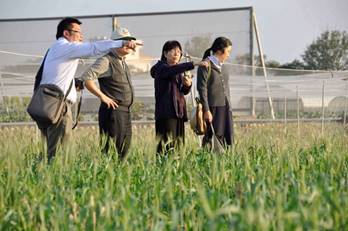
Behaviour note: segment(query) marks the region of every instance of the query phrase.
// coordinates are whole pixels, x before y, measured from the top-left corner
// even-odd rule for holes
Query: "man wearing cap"
[[[127,55],[134,51],[126,47],[112,49],[112,51],[96,60],[96,62],[89,68],[85,72],[80,78],[85,81],[86,88],[93,94],[100,98],[101,102],[98,115],[100,133],[106,140],[102,152],[107,153],[109,149],[110,139],[115,143],[119,158],[124,159],[130,147],[132,133],[132,129],[130,109],[132,105],[134,97],[134,93],[129,69],[125,61],[126,54]],[[119,28],[112,33],[111,38],[112,40],[121,41],[130,41],[137,40],[131,36],[127,29],[123,28]],[[96,78],[98,80],[100,89],[95,83]]]
[[[72,130],[72,121],[71,108],[72,104],[76,102],[76,90],[73,86],[74,78],[78,64],[79,59],[82,57],[89,57],[104,54],[114,48],[127,47],[127,49],[135,49],[137,44],[133,41],[118,41],[108,40],[93,42],[82,43],[83,38],[80,25],[82,24],[78,19],[69,17],[61,20],[57,27],[56,39],[57,39],[49,49],[42,64],[42,74],[38,74],[35,80],[34,90],[41,84],[53,84],[59,87],[67,96],[66,105],[64,113],[56,124],[47,124],[37,121],[38,126],[47,141],[48,163],[55,155],[57,146],[59,141],[64,145],[69,138]]]

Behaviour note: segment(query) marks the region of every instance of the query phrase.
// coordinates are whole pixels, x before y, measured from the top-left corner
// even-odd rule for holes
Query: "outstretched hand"
[[[139,46],[143,46],[143,43],[139,41],[135,40],[131,40],[129,41],[124,41],[123,46],[124,46],[133,50],[134,50]]]
[[[209,64],[209,60],[203,60],[201,61],[200,61],[196,63],[195,64],[195,65],[204,67],[208,68]]]

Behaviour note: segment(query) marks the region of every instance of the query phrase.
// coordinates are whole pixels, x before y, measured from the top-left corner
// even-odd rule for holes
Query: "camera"
[[[75,86],[76,90],[83,90],[84,88],[84,86],[83,81],[77,78],[74,79],[75,83]]]

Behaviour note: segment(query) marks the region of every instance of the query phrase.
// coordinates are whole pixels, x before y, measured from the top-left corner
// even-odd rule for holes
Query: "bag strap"
[[[82,101],[83,90],[81,88],[81,91],[78,104],[76,116],[75,121],[75,123],[72,127],[72,129],[75,129],[78,124],[78,120],[80,112]]]
[[[72,79],[69,87],[68,90],[63,99],[65,101],[67,97],[71,90],[73,83],[74,79]]]
[[[48,49],[44,57],[43,62],[42,62],[40,67],[35,77],[34,90],[35,91],[37,89],[41,82],[42,78],[43,71],[44,65],[47,55],[49,51],[49,49]],[[64,97],[64,101],[65,101],[67,97],[71,90],[73,83],[74,79],[73,78],[71,82],[68,90]]]
[[[211,61],[209,59],[208,66],[208,72],[207,81],[208,81],[211,75],[212,70],[210,69],[212,69],[211,65]]]
[[[42,78],[43,69],[44,65],[49,49],[48,49],[44,57],[43,62],[42,62],[38,71],[35,77],[34,90],[35,91],[37,89],[41,82]]]
[[[191,87],[191,95],[193,106],[194,107],[195,107],[199,104],[198,103],[197,99],[199,99],[198,97],[194,97],[193,90]],[[211,66],[211,62],[212,61],[208,60],[208,71],[207,80],[208,82],[211,75],[212,70],[210,69],[212,69]]]

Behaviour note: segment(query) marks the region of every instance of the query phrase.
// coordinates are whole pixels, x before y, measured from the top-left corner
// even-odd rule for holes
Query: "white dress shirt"
[[[62,36],[51,46],[47,54],[46,59],[44,65],[42,77],[40,84],[53,84],[57,86],[66,94],[71,82],[74,78],[77,69],[79,58],[95,56],[106,53],[111,50],[109,49],[122,47],[123,43],[122,40],[106,40],[94,42],[92,43],[70,42]],[[76,102],[77,95],[74,82],[67,99],[74,103]]]

